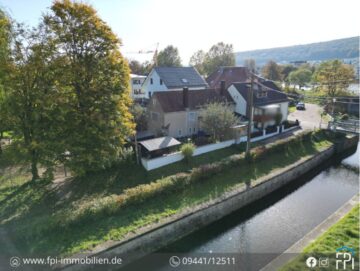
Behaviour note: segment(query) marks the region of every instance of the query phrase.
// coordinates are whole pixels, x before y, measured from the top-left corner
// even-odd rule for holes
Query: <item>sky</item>
[[[356,36],[360,35],[360,0],[211,0],[86,0],[81,2],[89,3],[97,10],[100,17],[106,22],[121,39],[123,43],[121,50],[126,57],[142,61],[151,59],[153,54],[135,54],[140,50],[154,50],[158,42],[160,50],[170,44],[178,48],[184,65],[187,65],[192,54],[200,49],[208,51],[213,44],[221,41],[232,44],[235,52],[242,51],[302,44]],[[42,13],[49,11],[52,0],[0,0],[0,7],[4,9],[16,20],[34,26],[39,22]]]

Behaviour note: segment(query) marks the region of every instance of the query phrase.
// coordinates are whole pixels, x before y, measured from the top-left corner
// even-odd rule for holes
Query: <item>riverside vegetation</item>
[[[250,161],[244,158],[244,145],[234,146],[221,150],[201,155],[187,163],[182,161],[148,173],[140,166],[131,161],[124,162],[111,169],[92,175],[67,180],[61,184],[51,183],[45,180],[29,181],[30,176],[25,174],[15,166],[9,167],[9,162],[0,159],[0,223],[12,239],[16,247],[23,253],[44,253],[58,255],[66,255],[89,250],[99,244],[109,240],[120,240],[144,226],[159,222],[162,219],[180,212],[195,205],[214,199],[253,180],[294,163],[300,159],[316,153],[331,145],[333,138],[332,134],[324,131],[304,133],[266,145],[253,148]],[[11,152],[10,146],[4,152]]]
[[[359,270],[358,252],[360,235],[359,230],[359,217],[360,205],[356,205],[347,215],[334,225],[307,247],[304,250],[302,254],[284,266],[280,271],[289,271],[308,270],[305,264],[306,259],[310,255],[316,258],[325,257],[330,257],[329,267],[325,270],[336,270],[335,253],[337,248],[344,246],[347,246],[355,250],[355,261],[356,265],[354,270]]]

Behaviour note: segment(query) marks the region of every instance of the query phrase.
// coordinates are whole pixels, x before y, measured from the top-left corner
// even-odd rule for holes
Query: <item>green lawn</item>
[[[343,218],[329,229],[311,244],[303,250],[303,254],[299,256],[292,261],[281,268],[281,271],[287,271],[310,270],[305,264],[306,259],[311,255],[316,258],[323,256],[329,257],[330,261],[330,267],[321,270],[336,270],[335,253],[337,248],[344,246],[350,247],[355,250],[356,259],[355,261],[356,265],[354,270],[359,270],[359,236],[360,238],[359,229],[359,205],[354,208]],[[352,268],[348,268],[349,271]]]
[[[296,106],[289,106],[288,109],[289,113],[292,113],[296,111]]]
[[[256,163],[249,163],[242,159],[237,166],[233,167],[199,182],[191,183],[184,188],[173,193],[165,193],[134,205],[127,206],[100,219],[88,220],[75,220],[66,226],[54,225],[54,221],[59,221],[59,217],[65,220],[70,219],[72,213],[91,204],[96,204],[111,195],[121,195],[124,189],[153,181],[180,172],[185,172],[201,164],[210,163],[243,151],[243,147],[231,147],[199,156],[193,159],[191,166],[181,162],[156,170],[147,172],[137,165],[128,163],[100,173],[84,178],[71,180],[61,187],[55,187],[45,181],[29,182],[23,173],[4,174],[0,180],[0,224],[8,230],[19,250],[23,252],[29,252],[51,254],[69,254],[89,249],[98,244],[108,240],[121,240],[126,234],[134,232],[141,227],[156,222],[161,219],[179,212],[184,209],[217,197],[225,192],[242,185],[247,181],[256,179],[277,169],[285,167],[301,158],[315,153],[331,144],[325,137],[288,144],[284,152],[276,152]],[[70,215],[66,217],[59,216],[65,212]]]

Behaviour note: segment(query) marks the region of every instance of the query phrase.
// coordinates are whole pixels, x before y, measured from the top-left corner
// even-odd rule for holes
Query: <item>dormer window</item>
[[[183,83],[188,83],[188,80],[185,78],[183,78],[181,79]]]
[[[257,94],[257,98],[266,98],[267,96],[267,91],[259,91]]]

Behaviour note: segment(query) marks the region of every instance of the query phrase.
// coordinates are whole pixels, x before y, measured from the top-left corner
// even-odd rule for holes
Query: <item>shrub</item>
[[[191,161],[190,160],[194,152],[195,148],[194,144],[190,143],[186,143],[181,146],[180,150],[184,157],[184,159],[187,163]]]
[[[348,114],[344,114],[341,116],[341,120],[348,120],[349,119],[349,115]]]

